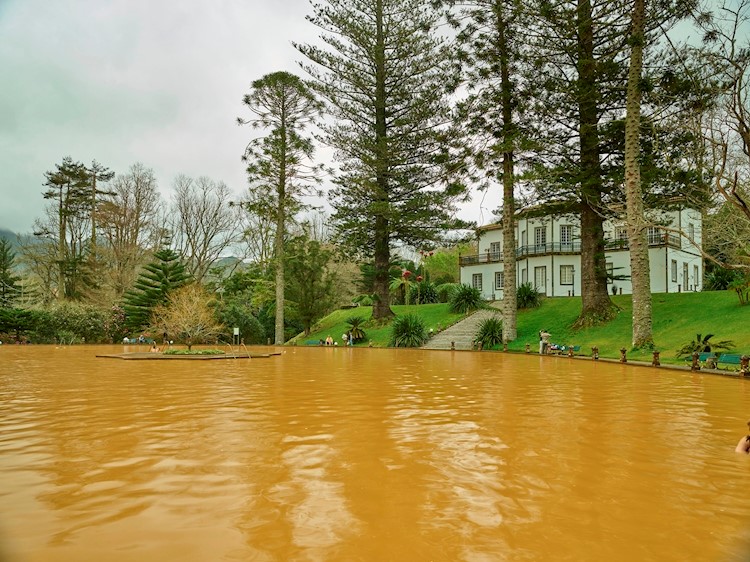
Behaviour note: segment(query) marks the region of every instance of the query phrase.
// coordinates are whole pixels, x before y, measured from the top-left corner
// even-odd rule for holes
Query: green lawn
[[[715,333],[714,340],[734,340],[736,353],[750,353],[750,307],[740,307],[736,294],[728,291],[653,295],[653,326],[654,340],[664,362],[685,362],[675,358],[675,350],[695,338],[696,334]],[[621,310],[615,319],[603,326],[575,331],[571,327],[580,312],[581,302],[580,297],[544,298],[541,308],[519,311],[516,341],[509,345],[510,350],[522,351],[528,342],[533,350],[537,349],[539,329],[547,329],[552,335],[551,341],[560,344],[581,346],[581,353],[590,355],[592,346],[598,346],[602,357],[618,358],[622,346],[629,350],[628,357],[634,359],[651,359],[651,352],[635,352],[630,350],[632,304],[630,295],[614,296],[613,301]],[[324,339],[329,334],[341,344],[341,335],[347,331],[346,319],[355,314],[370,319],[371,307],[361,307],[353,309],[335,311],[317,324],[309,337],[301,335],[295,338],[297,345],[303,345],[306,341]],[[437,331],[460,320],[463,315],[450,313],[447,304],[396,306],[391,307],[397,315],[413,312],[422,316],[427,327]],[[364,327],[368,338],[376,348],[387,346],[390,336],[390,325],[378,326],[370,323]],[[358,345],[369,345],[367,341]]]

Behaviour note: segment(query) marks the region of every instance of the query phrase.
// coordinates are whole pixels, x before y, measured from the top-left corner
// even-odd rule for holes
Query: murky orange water
[[[486,353],[308,348],[290,348],[281,356],[264,359],[202,362],[128,361],[95,358],[96,353],[121,351],[123,346],[63,348],[0,346],[0,533],[3,562],[108,561],[527,561],[745,560],[748,555],[750,457],[732,452],[750,414],[750,381],[564,359]]]

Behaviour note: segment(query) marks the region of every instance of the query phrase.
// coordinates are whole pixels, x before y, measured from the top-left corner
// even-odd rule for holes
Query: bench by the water
[[[740,365],[742,356],[741,354],[720,354],[717,360],[717,364]]]
[[[700,352],[697,358],[697,362],[700,363],[709,368],[715,368],[716,362],[717,357],[715,353],[711,352]],[[693,362],[693,355],[684,358],[686,362]]]

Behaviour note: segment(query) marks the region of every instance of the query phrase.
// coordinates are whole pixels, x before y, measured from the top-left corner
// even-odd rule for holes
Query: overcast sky
[[[0,228],[30,233],[35,218],[42,216],[44,174],[67,156],[88,164],[95,159],[119,174],[138,161],[153,169],[165,196],[176,174],[203,175],[223,181],[238,194],[247,186],[240,156],[254,131],[236,124],[236,116],[247,116],[240,101],[253,80],[278,69],[301,73],[296,62],[302,58],[290,42],[316,42],[318,29],[304,19],[311,11],[308,0],[59,0],[0,0],[0,219]],[[497,207],[496,196],[490,194],[483,205],[478,199],[461,212],[462,219],[491,222],[491,209]]]

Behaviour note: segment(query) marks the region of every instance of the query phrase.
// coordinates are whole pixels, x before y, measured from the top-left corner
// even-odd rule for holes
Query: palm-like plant
[[[409,299],[411,289],[414,283],[411,279],[412,272],[405,269],[400,276],[393,279],[390,284],[391,291],[400,291],[406,305],[410,304]]]
[[[351,333],[353,341],[359,341],[364,340],[366,336],[365,332],[362,327],[366,320],[360,316],[350,316],[346,321],[349,327],[349,332]]]
[[[724,340],[717,342],[712,342],[710,341],[714,334],[706,334],[703,338],[701,334],[697,334],[696,339],[685,345],[677,351],[677,357],[685,355],[690,355],[695,352],[710,352],[716,349],[732,349],[735,345],[733,341],[729,340]]]

